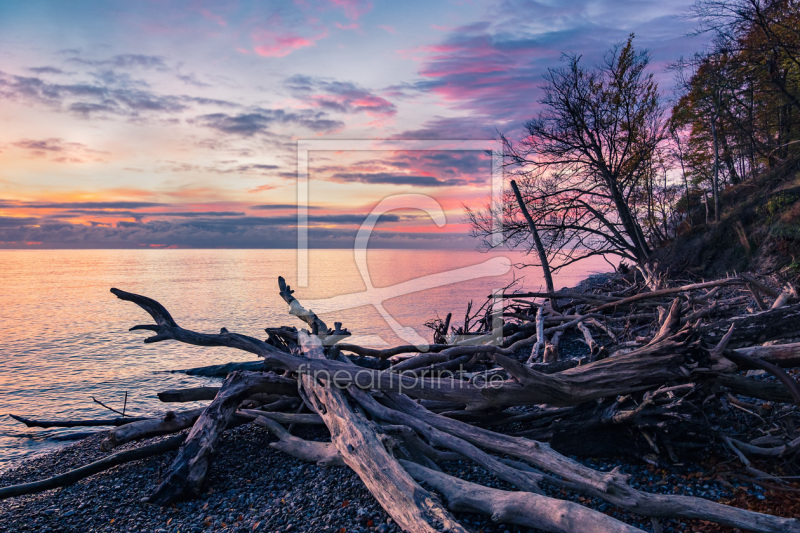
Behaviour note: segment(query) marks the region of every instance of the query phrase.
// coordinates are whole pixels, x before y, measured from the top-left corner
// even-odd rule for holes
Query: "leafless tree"
[[[647,52],[636,52],[632,35],[625,43],[612,47],[598,66],[588,69],[577,55],[565,55],[565,67],[549,70],[543,90],[542,111],[525,125],[525,137],[515,143],[502,135],[506,151],[506,170],[515,177],[555,269],[593,255],[616,255],[641,265],[645,265],[652,251],[640,224],[640,218],[645,212],[638,212],[631,203],[651,170],[651,160],[664,137],[664,120],[653,75],[647,72],[649,57]],[[467,211],[474,236],[492,236],[494,216],[504,216],[504,244],[519,245],[531,235],[512,197],[500,208]]]

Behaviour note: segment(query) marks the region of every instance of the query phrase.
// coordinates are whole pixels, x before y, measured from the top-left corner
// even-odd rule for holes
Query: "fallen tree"
[[[752,436],[768,415],[751,398],[769,399],[772,416],[795,416],[799,399],[796,379],[784,370],[800,366],[799,345],[768,343],[800,336],[800,306],[786,298],[771,310],[762,298],[783,295],[750,276],[651,290],[640,287],[506,296],[504,338],[500,343],[476,343],[490,328],[489,318],[467,317],[459,335],[474,334],[469,343],[436,345],[427,354],[412,345],[378,351],[340,342],[350,334],[339,322],[330,329],[322,319],[302,306],[283,279],[279,278],[280,295],[309,331],[289,327],[267,328],[267,341],[227,331],[211,334],[183,329],[160,303],[147,297],[112,288],[117,298],[134,303],[147,312],[155,323],[131,327],[153,333],[145,343],[171,340],[201,346],[225,346],[255,354],[263,360],[263,371],[234,370],[219,389],[169,391],[168,401],[214,397],[207,407],[129,423],[111,431],[103,444],[106,450],[128,441],[190,429],[174,461],[149,501],[165,506],[197,494],[203,485],[221,433],[232,425],[253,421],[276,436],[275,449],[321,465],[347,464],[399,525],[409,531],[468,531],[452,513],[465,511],[489,514],[497,521],[532,525],[547,531],[632,531],[636,528],[583,505],[542,494],[553,487],[599,499],[642,516],[698,519],[747,530],[800,532],[800,521],[745,510],[691,496],[652,494],[635,489],[620,471],[600,472],[560,453],[583,455],[624,452],[647,460],[674,461],[710,447],[735,448],[735,456],[790,457],[800,446],[789,425],[769,429],[770,441]],[[481,487],[440,471],[453,459],[472,462],[516,490]],[[558,360],[559,344],[567,333],[589,345],[585,358]],[[59,487],[57,479],[0,489],[0,498]],[[292,433],[292,426],[325,425],[330,442],[307,441]],[[524,297],[558,298],[560,312],[545,304],[525,305]],[[760,287],[757,310],[743,312],[752,296],[751,287]],[[731,417],[742,412],[751,413],[746,430]],[[757,379],[743,373],[755,371],[770,377]],[[67,473],[68,482],[84,475]]]

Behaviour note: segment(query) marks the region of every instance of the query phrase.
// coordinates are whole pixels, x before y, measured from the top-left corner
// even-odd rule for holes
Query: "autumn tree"
[[[709,34],[714,38],[709,52],[700,58],[692,85],[726,84],[726,103],[722,124],[728,126],[727,134],[720,136],[720,142],[729,142],[733,147],[730,151],[734,160],[738,154],[742,167],[749,164],[750,176],[755,175],[762,166],[772,167],[780,160],[785,158],[800,136],[800,2],[793,0],[700,0],[693,10],[700,23],[699,31]],[[724,71],[714,73],[703,67],[712,64],[724,64]],[[724,161],[735,184],[738,177],[732,171],[736,168]]]
[[[690,63],[695,70],[691,78],[681,81],[685,93],[673,109],[671,120],[671,128],[689,128],[689,151],[687,161],[694,183],[709,182],[713,201],[713,215],[715,221],[719,221],[722,160],[726,160],[729,181],[736,184],[739,180],[730,150],[725,118],[730,118],[733,103],[738,84],[731,82],[729,77],[728,58],[723,54],[710,54],[703,56],[696,56]]]
[[[671,123],[672,141],[685,140],[678,157],[685,182],[691,182],[710,192],[713,199],[715,220],[719,220],[721,191],[727,185],[734,185],[758,175],[763,169],[772,167],[788,156],[792,147],[800,137],[800,3],[793,0],[699,0],[692,10],[699,23],[698,33],[710,35],[711,39],[705,52],[681,60],[675,65],[682,94],[672,110]]]

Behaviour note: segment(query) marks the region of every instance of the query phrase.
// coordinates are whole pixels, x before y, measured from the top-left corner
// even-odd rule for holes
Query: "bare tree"
[[[640,265],[645,265],[652,252],[639,222],[640,213],[631,208],[631,202],[650,167],[650,162],[664,136],[663,115],[658,98],[656,82],[647,70],[649,59],[647,52],[634,51],[632,34],[626,43],[612,47],[597,68],[586,68],[577,55],[565,55],[566,67],[548,70],[540,114],[525,125],[525,138],[515,143],[502,135],[507,154],[506,169],[515,176],[549,255],[557,268],[589,256],[612,254],[629,259]],[[513,246],[529,238],[528,224],[519,220],[519,209],[510,196],[503,208],[506,219],[504,242]],[[486,237],[492,234],[492,209],[467,211],[474,235]]]

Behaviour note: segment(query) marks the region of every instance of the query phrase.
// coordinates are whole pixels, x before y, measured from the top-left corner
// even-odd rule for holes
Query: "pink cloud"
[[[312,96],[312,101],[316,107],[341,110],[352,112],[363,112],[372,117],[383,117],[395,115],[397,111],[395,107],[392,103],[381,97],[364,92],[359,93],[354,91],[355,94],[343,94],[333,95],[329,94],[317,95]]]
[[[327,111],[350,114],[363,113],[374,118],[390,118],[397,114],[397,107],[390,101],[368,89],[349,82],[298,75],[287,80],[287,85],[292,91],[295,98],[305,104]]]
[[[220,16],[206,9],[201,9],[200,11],[201,15],[207,19],[212,21],[223,27],[227,26],[227,21]]]
[[[507,69],[498,61],[483,62],[477,62],[457,65],[438,64],[430,65],[421,71],[422,76],[435,78],[452,75],[463,74],[486,74],[506,71]]]
[[[289,33],[285,34],[278,34],[268,31],[263,31],[252,35],[253,40],[257,43],[253,50],[259,55],[266,57],[284,57],[299,49],[307,47],[314,46],[316,42],[327,36],[327,30],[315,36],[308,38]]]
[[[393,34],[397,34],[398,32],[395,28],[389,25],[385,25],[381,24],[383,25],[378,25],[378,28],[382,29],[387,32]]]
[[[460,47],[454,45],[425,45],[407,49],[403,49],[397,50],[394,52],[404,59],[410,59],[415,61],[430,60],[430,54],[436,53],[443,54],[459,51]]]
[[[418,73],[426,80],[418,85],[427,92],[439,95],[442,99],[442,104],[452,108],[476,112],[490,120],[492,127],[510,121],[521,121],[531,113],[530,106],[535,104],[546,68],[558,60],[559,54],[553,47],[540,40],[513,38],[490,33],[483,24],[463,28],[443,42],[435,45],[422,47],[402,53],[413,54],[412,59],[423,61]]]

